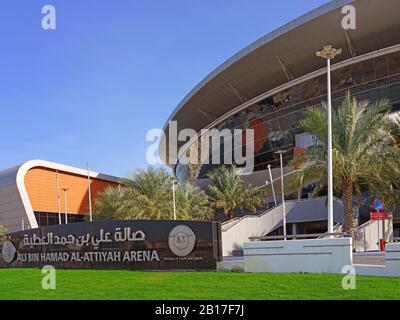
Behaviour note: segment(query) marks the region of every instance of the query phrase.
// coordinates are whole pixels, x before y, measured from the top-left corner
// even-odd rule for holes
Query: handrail
[[[372,222],[373,224],[375,220],[369,220],[367,221],[361,225],[356,228],[356,229],[360,229],[367,226],[372,224]]]
[[[235,218],[222,223],[222,227],[224,227],[224,225],[230,225],[225,229],[222,231],[226,231],[230,229],[239,222],[245,219],[246,218],[259,218],[269,213],[273,210],[282,207],[282,203],[279,203],[278,205],[266,210],[259,214],[251,214],[253,215],[247,214],[243,216]],[[309,199],[311,198],[306,199],[294,200],[285,200],[286,205],[287,204],[294,203],[300,203],[310,201],[315,201],[320,200],[324,198],[326,198],[326,196],[322,196]],[[338,204],[343,206],[344,205],[338,202],[336,197],[334,197],[334,199]],[[236,223],[232,222],[236,221]]]
[[[282,206],[282,204],[278,204],[278,205],[261,212],[260,214],[247,214],[240,217],[237,217],[231,220],[225,221],[227,222],[222,223],[222,229],[223,232],[227,231],[241,221],[247,218],[260,218],[265,215]],[[225,228],[224,230],[224,226],[227,226],[226,230]]]
[[[277,240],[292,239],[300,239],[313,238],[317,238],[321,236],[342,236],[342,237],[346,235],[346,233],[324,233],[320,234],[306,234],[296,235],[278,236],[274,236],[254,237],[249,237],[249,240],[252,241],[256,240],[260,241],[267,240]]]
[[[342,227],[343,228],[342,224],[338,223],[335,225],[334,224],[333,230],[335,231],[338,227]],[[326,237],[326,236],[328,232],[327,232],[322,235],[323,236],[318,237],[318,239],[322,239],[322,238]]]
[[[272,180],[272,183],[269,181],[262,185],[258,187],[257,188],[257,189],[261,189],[266,188],[273,185],[271,184],[274,182],[280,182],[281,178],[281,176],[278,177]],[[283,175],[284,178],[289,176],[300,171],[301,170],[293,170],[288,172]]]

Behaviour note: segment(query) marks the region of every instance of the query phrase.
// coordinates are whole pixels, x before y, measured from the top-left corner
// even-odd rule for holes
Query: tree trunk
[[[233,219],[234,217],[234,212],[235,211],[231,210],[227,212],[229,213],[227,215],[229,220]]]
[[[218,221],[217,217],[218,215],[218,214],[217,210],[214,210],[213,219],[213,221]]]
[[[351,181],[345,181],[343,184],[343,192],[344,214],[344,230],[346,234],[347,235],[353,238],[353,208],[352,204],[353,196],[353,186]]]

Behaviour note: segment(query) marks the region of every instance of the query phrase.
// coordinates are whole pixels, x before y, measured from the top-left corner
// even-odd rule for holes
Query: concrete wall
[[[386,245],[385,260],[385,266],[355,265],[356,270],[356,274],[360,276],[370,276],[393,277],[400,277],[400,243],[391,243]]]
[[[244,243],[244,268],[246,272],[285,273],[321,273],[340,274],[344,265],[352,265],[352,238],[342,238],[340,239],[328,239],[306,240],[284,241],[261,241]]]

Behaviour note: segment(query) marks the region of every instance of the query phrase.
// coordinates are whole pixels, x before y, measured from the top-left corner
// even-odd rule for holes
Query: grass
[[[271,299],[338,299],[343,300],[354,299],[400,299],[400,278],[357,277],[356,290],[344,290],[341,285],[343,277],[339,275],[289,274],[282,275],[274,274],[258,274],[219,272],[148,272],[126,271],[72,270],[57,270],[57,290],[42,290],[41,283],[43,276],[40,269],[0,269],[0,300],[23,299],[33,300],[40,299],[111,299],[115,300],[124,299],[140,300],[145,299],[155,300],[159,299],[174,300],[201,299],[243,300],[248,299],[266,300]]]

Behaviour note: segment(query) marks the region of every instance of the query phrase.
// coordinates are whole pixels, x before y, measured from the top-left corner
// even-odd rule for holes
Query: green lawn
[[[342,276],[335,275],[289,274],[290,275],[233,273],[225,272],[147,272],[125,271],[71,270],[57,270],[57,290],[43,290],[41,286],[42,275],[40,269],[0,269],[0,299],[166,299],[172,300],[193,299],[320,299],[400,299],[400,279],[365,277],[357,277],[357,290],[343,290],[341,286]]]

